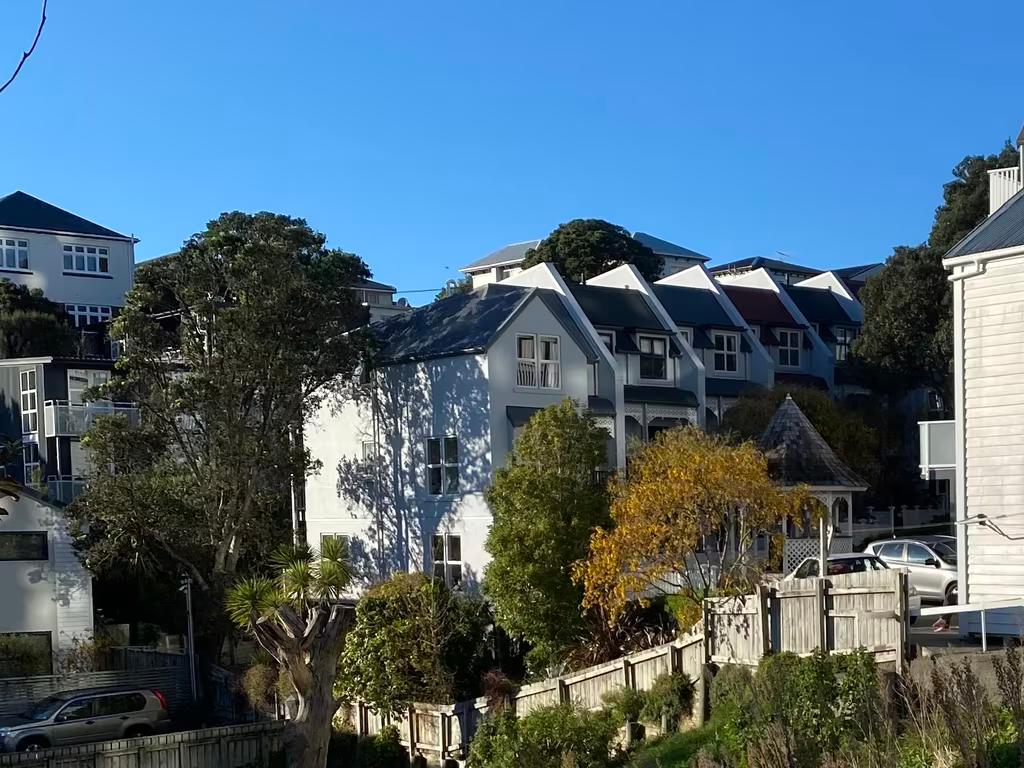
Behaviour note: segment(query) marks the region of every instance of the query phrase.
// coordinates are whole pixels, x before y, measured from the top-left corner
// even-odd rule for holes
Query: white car
[[[873,571],[889,570],[889,566],[878,556],[868,553],[845,553],[830,555],[827,560],[827,576]],[[817,577],[819,570],[818,558],[810,557],[804,560],[793,572],[786,576],[785,580]],[[920,617],[921,599],[916,588],[910,584],[908,591],[908,607],[911,620]]]

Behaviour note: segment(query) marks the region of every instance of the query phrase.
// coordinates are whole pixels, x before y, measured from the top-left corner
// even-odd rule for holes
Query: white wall
[[[0,229],[0,237],[29,240],[29,272],[0,269],[0,276],[22,285],[42,290],[46,297],[56,302],[123,307],[125,295],[133,283],[134,245],[129,241],[78,236],[49,234]],[[62,246],[66,244],[106,247],[109,252],[109,271],[106,276],[64,275]]]

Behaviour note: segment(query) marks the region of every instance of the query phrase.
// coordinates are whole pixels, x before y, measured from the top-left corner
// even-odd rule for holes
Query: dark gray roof
[[[378,350],[377,363],[384,364],[479,353],[487,349],[506,322],[533,296],[539,298],[564,327],[567,333],[587,354],[590,361],[596,360],[599,353],[594,342],[573,319],[556,293],[552,290],[497,284],[489,284],[475,291],[450,297],[384,320],[368,327],[381,344]]]
[[[1024,245],[1024,189],[1016,194],[995,212],[987,218],[946,253],[945,258],[970,255],[996,250]]]
[[[633,238],[659,255],[665,256],[698,260],[702,262],[708,261],[709,257],[687,248],[678,245],[646,233],[637,231],[632,234]]]
[[[848,325],[858,324],[853,321],[842,307],[831,290],[824,288],[785,285],[783,288],[803,315],[812,323],[817,323],[823,326]]]
[[[656,296],[676,324],[683,326],[706,327],[714,326],[719,328],[734,329],[738,328],[726,312],[717,297],[712,291],[698,288],[661,284],[655,284],[653,288]]]
[[[386,284],[372,280],[362,280],[354,287],[370,290],[393,292],[397,291],[396,290],[395,286]]]
[[[0,198],[0,227],[5,226],[34,231],[60,232],[115,239],[129,240],[129,237],[85,219],[44,201],[20,191],[16,191]]]
[[[759,448],[767,458],[770,472],[774,480],[784,486],[807,485],[812,487],[839,487],[864,490],[868,485],[836,455],[788,394],[775,413],[759,440]]]
[[[830,270],[843,281],[853,280],[856,281],[861,281],[860,275],[865,272],[884,266],[882,262],[874,262],[874,263],[851,266]]]
[[[745,392],[758,389],[762,389],[761,385],[748,381],[740,379],[724,379],[707,377],[705,381],[705,392],[708,397],[736,397]]]
[[[672,405],[677,405],[687,407],[696,407],[698,403],[697,397],[693,392],[669,386],[645,385],[624,385],[624,398],[626,402]]]
[[[762,267],[772,271],[805,273],[813,275],[821,274],[822,270],[803,266],[772,258],[758,256],[738,260],[715,266],[709,267],[709,271],[714,274],[736,270],[754,270]]]
[[[569,284],[569,288],[589,320],[593,325],[611,328],[630,328],[665,331],[664,324],[656,315],[641,292],[636,290],[580,284]]]
[[[542,242],[538,239],[507,245],[460,269],[460,271],[472,271],[478,269],[519,262],[523,260],[527,251],[536,248]]]
[[[587,410],[593,415],[599,416],[602,415],[615,415],[615,409],[614,405],[609,399],[591,395],[588,398]]]

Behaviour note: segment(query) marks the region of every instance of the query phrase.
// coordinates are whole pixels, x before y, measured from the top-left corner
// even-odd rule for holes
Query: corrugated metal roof
[[[750,270],[761,268],[781,272],[807,273],[813,275],[821,274],[822,270],[803,266],[781,260],[759,256],[737,260],[716,266],[709,267],[709,271],[714,274],[741,269]]]
[[[782,286],[803,315],[811,322],[818,323],[824,326],[855,324],[839,303],[832,291],[827,289],[801,286]]]
[[[726,312],[713,292],[698,288],[661,284],[653,285],[655,294],[674,322],[678,325],[699,327],[704,326],[712,326],[727,329],[736,329],[735,324]]]
[[[590,321],[593,325],[611,328],[632,328],[665,331],[664,325],[655,314],[642,294],[636,290],[570,283],[568,287]]]
[[[1021,190],[947,252],[945,258],[977,254],[1011,247],[1024,246],[1024,190]]]
[[[542,240],[536,239],[507,245],[460,269],[460,271],[472,271],[483,268],[516,263],[523,260],[527,251],[537,247]]]
[[[30,230],[53,232],[61,232],[127,240],[131,238],[83,218],[21,191],[16,191],[0,198],[0,225]]]
[[[653,251],[658,255],[698,260],[704,262],[709,260],[709,257],[687,248],[670,242],[644,232],[637,231],[632,234],[633,238]]]
[[[745,320],[749,323],[765,327],[769,326],[803,328],[786,308],[775,291],[768,289],[753,288],[726,284],[721,287]]]

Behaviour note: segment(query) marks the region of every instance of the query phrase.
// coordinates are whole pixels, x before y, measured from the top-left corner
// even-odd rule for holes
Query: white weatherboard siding
[[[984,272],[954,283],[962,309],[962,343],[958,345],[963,367],[963,412],[966,516],[987,515],[1010,537],[1024,536],[1024,385],[1024,345],[1021,334],[1024,324],[1024,255],[987,263]],[[978,524],[963,524],[966,552],[961,552],[961,561],[965,563],[966,589],[961,591],[960,602],[976,602],[1024,597],[1024,540],[1013,540]],[[1024,631],[1024,613],[1016,610],[991,612],[987,618],[988,631],[1018,636]],[[976,616],[972,618],[970,629],[975,632],[979,628]]]

